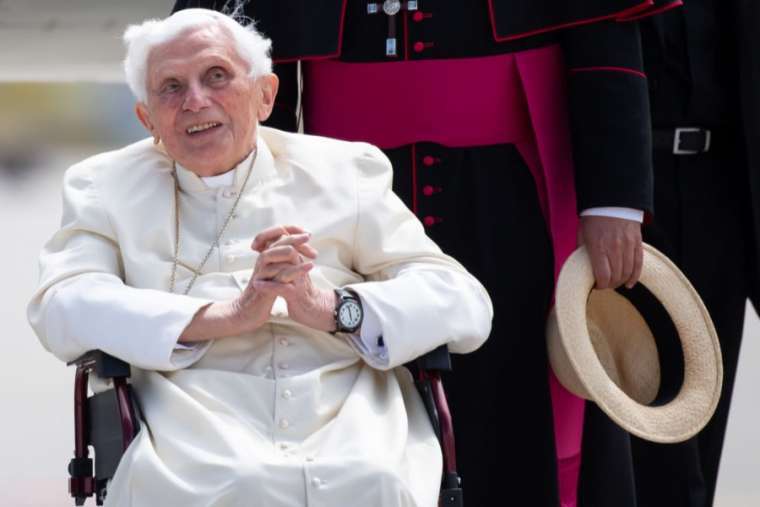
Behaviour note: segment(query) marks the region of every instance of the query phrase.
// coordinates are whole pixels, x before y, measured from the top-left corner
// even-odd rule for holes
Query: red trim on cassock
[[[674,9],[674,8],[683,6],[682,0],[674,0],[674,1],[662,6],[651,9],[644,12],[638,15],[631,17],[627,17],[620,20],[626,22],[633,22],[668,11]]]
[[[623,67],[605,66],[597,66],[595,67],[589,67],[573,68],[569,70],[570,73],[591,72],[595,72],[599,71],[606,72],[617,72],[633,74],[640,77],[646,79],[647,77],[645,73],[635,69],[627,68]]]
[[[342,50],[343,35],[345,22],[347,0],[343,0],[341,11],[340,26],[338,36],[338,44],[336,52],[323,55],[315,55],[304,57],[297,57],[282,59],[273,59],[273,63],[289,63],[301,61],[310,61],[328,59],[337,57],[341,54]]]
[[[614,20],[620,22],[625,22],[634,21],[640,19],[683,5],[682,0],[676,0],[672,3],[662,7],[655,8],[654,0],[646,0],[637,6],[610,14],[566,23],[549,26],[522,33],[506,36],[499,36],[496,30],[495,14],[493,4],[493,0],[488,0],[489,13],[491,20],[492,34],[496,42],[506,42],[553,31],[585,25],[608,20]]]

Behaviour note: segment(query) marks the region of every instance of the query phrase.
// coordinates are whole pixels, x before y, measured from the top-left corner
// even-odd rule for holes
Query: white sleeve
[[[40,257],[40,284],[28,307],[28,319],[44,347],[63,361],[70,361],[93,349],[99,349],[142,369],[171,370],[187,367],[200,358],[210,346],[210,342],[185,350],[177,345],[178,338],[200,308],[211,301],[172,294],[158,290],[133,288],[125,284],[118,243],[106,213],[100,204],[94,172],[80,165],[67,170],[64,185],[64,204],[62,226],[45,246]]]
[[[422,224],[391,190],[392,172],[389,161],[379,149],[366,144],[366,153],[357,162],[358,213],[354,243],[354,269],[365,276],[367,281],[346,286],[359,295],[364,305],[376,315],[389,359],[383,365],[365,355],[365,359],[373,367],[388,369],[404,364],[446,343],[452,353],[468,353],[480,347],[489,336],[493,314],[491,301],[483,286],[456,261],[443,253],[426,235]]]
[[[638,209],[622,207],[594,207],[583,210],[580,214],[580,216],[605,216],[615,218],[619,218],[643,223],[644,217],[644,211]]]
[[[371,306],[362,300],[361,302],[364,315],[360,331],[360,335],[349,335],[349,339],[353,344],[358,353],[363,357],[366,362],[375,368],[380,369],[387,367],[388,361],[388,354],[386,345],[382,336],[382,328],[378,316]]]

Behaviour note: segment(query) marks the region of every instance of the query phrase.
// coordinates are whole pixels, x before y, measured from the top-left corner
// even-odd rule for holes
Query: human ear
[[[138,119],[143,126],[150,132],[154,139],[154,144],[158,144],[160,137],[153,124],[150,117],[150,113],[146,105],[142,102],[138,102],[135,107],[135,112]]]
[[[261,99],[257,115],[260,122],[264,121],[271,115],[279,85],[279,80],[276,75],[271,73],[260,77],[258,80],[258,86],[260,89]]]

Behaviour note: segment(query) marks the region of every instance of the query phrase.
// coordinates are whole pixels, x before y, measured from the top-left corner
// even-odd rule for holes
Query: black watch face
[[[360,305],[353,300],[347,300],[340,308],[338,314],[338,318],[342,328],[349,329],[355,329],[361,324],[362,312]]]

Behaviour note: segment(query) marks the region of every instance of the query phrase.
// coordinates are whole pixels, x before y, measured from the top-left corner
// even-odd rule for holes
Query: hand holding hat
[[[684,378],[680,391],[669,403],[658,406],[648,406],[657,396],[660,383],[660,368],[656,340],[643,318],[628,300],[613,290],[592,290],[595,280],[587,250],[582,246],[568,258],[561,271],[556,287],[555,306],[550,315],[547,330],[547,341],[550,363],[559,381],[569,390],[578,396],[595,402],[612,420],[631,433],[648,440],[664,443],[683,441],[698,433],[710,419],[718,403],[722,385],[722,360],[717,334],[706,308],[688,280],[668,258],[652,247],[645,244],[641,282],[661,303],[670,316],[678,333],[684,356]]]

